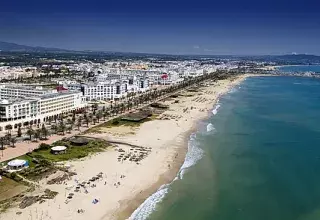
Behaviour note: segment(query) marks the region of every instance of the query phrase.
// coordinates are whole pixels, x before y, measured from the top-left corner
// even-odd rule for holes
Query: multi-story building
[[[52,90],[38,89],[30,87],[28,91],[26,87],[21,87],[9,85],[2,85],[0,88],[0,131],[5,129],[6,125],[12,125],[13,128],[17,128],[18,124],[22,125],[26,122],[35,124],[42,123],[51,118],[67,112],[84,108],[86,105],[85,99],[80,91],[69,91],[59,92]]]
[[[81,85],[81,90],[83,93],[84,98],[85,97],[86,101],[99,100],[108,100],[121,99],[121,98],[126,96],[127,95],[128,87],[128,82],[126,81],[122,81],[121,83],[118,81],[110,81],[108,82],[91,83]]]
[[[0,85],[0,99],[10,99],[15,98],[34,97],[39,96],[44,94],[53,93],[57,93],[57,91],[55,90],[51,90],[45,89],[41,87],[20,86],[19,85],[7,84],[4,84]]]

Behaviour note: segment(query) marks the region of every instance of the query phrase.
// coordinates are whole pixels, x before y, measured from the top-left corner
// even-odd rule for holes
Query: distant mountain
[[[63,49],[55,48],[39,47],[35,47],[23,45],[13,43],[5,42],[0,41],[0,51],[11,52],[71,52],[73,51]]]

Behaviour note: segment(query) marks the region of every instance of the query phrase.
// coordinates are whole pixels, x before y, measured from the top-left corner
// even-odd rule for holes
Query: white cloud
[[[207,52],[213,52],[215,50],[205,48],[204,51]]]
[[[194,45],[193,48],[196,49],[200,49],[200,46],[196,45]]]

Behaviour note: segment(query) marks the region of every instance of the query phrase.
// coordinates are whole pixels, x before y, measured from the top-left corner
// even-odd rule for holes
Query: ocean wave
[[[188,151],[185,158],[184,162],[177,175],[171,183],[162,186],[136,209],[129,218],[129,220],[144,220],[148,218],[151,213],[155,210],[158,203],[161,202],[169,191],[169,188],[171,184],[177,180],[182,179],[189,168],[193,166],[201,159],[203,155],[203,151],[199,146],[199,145],[196,140],[196,134],[192,134],[190,137],[188,144]]]
[[[217,104],[213,110],[212,109],[212,114],[215,115],[217,114],[218,110],[221,106],[220,104]]]
[[[192,134],[190,137],[190,139],[188,145],[188,152],[187,152],[185,160],[178,174],[179,179],[183,179],[183,177],[185,173],[188,169],[194,165],[201,159],[203,155],[203,151],[199,146],[199,144],[196,139],[196,134]]]
[[[150,214],[155,210],[156,206],[165,196],[168,192],[169,191],[168,186],[170,184],[167,184],[160,187],[157,192],[152,195],[139,206],[138,209],[135,210],[129,218],[129,220],[143,220],[147,219]]]
[[[213,125],[213,124],[209,123],[207,126],[207,132],[210,132],[216,129],[215,128]]]
[[[231,94],[236,92],[237,90],[234,86],[233,89],[232,87],[228,93]]]

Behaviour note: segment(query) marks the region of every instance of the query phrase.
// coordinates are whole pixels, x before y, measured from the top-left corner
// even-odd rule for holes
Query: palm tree
[[[43,123],[41,130],[41,132],[45,139],[47,139],[48,134],[48,130],[46,128],[44,124]]]
[[[78,129],[80,132],[80,128],[82,124],[82,122],[81,118],[79,118],[77,124]]]
[[[75,123],[76,119],[76,113],[74,111],[72,117],[72,122]]]
[[[73,124],[73,123],[72,119],[67,118],[69,119],[67,119],[67,124]]]
[[[13,129],[12,125],[6,125],[5,128],[7,130],[11,133],[12,127]]]
[[[87,115],[84,116],[84,121],[85,121],[87,128],[89,125],[89,117],[88,119]]]
[[[71,125],[69,126],[67,126],[66,129],[68,132],[69,133],[71,133],[73,126]]]
[[[99,123],[102,116],[103,115],[101,111],[98,111],[96,115],[97,122]]]
[[[66,134],[64,133],[66,129],[66,127],[64,123],[63,124],[63,120],[62,120],[59,125],[59,131],[63,133],[64,136]]]
[[[0,142],[2,153],[2,158],[3,156],[4,146],[6,142],[4,137],[0,137]]]
[[[57,125],[51,125],[51,130],[53,130],[56,135],[58,129]]]
[[[105,121],[108,113],[104,111],[103,114],[103,120]]]
[[[22,135],[21,126],[19,126],[17,132],[17,137],[21,137]]]
[[[12,137],[10,140],[11,144],[12,142],[12,147],[15,147],[15,143],[17,142],[16,138]]]
[[[39,134],[41,134],[41,130],[40,129],[36,129],[38,130],[35,130],[33,135],[35,140],[40,139],[41,135]]]
[[[26,133],[29,137],[31,142],[32,138],[32,137],[34,133],[34,130],[30,127],[29,127]]]

